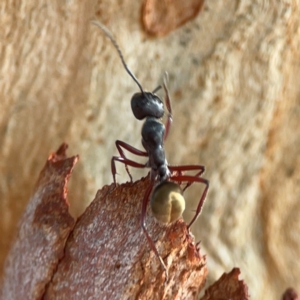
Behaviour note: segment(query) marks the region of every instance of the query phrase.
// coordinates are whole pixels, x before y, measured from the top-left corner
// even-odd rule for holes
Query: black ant
[[[165,101],[168,112],[167,120],[165,125],[160,121],[165,114],[163,101],[155,94],[162,86],[158,86],[153,92],[145,92],[137,79],[129,69],[126,64],[121,51],[117,43],[109,31],[100,23],[92,21],[93,24],[100,28],[111,41],[118,52],[120,58],[124,67],[127,72],[137,84],[141,92],[134,94],[131,100],[131,106],[134,116],[139,120],[146,119],[142,128],[142,144],[146,151],[141,151],[122,141],[116,140],[116,146],[120,156],[113,156],[111,162],[111,167],[114,183],[116,183],[116,161],[123,163],[132,183],[132,177],[127,166],[138,168],[150,168],[150,177],[151,183],[146,192],[142,203],[141,222],[141,226],[151,248],[159,260],[166,274],[166,282],[168,279],[168,273],[167,268],[147,230],[145,222],[146,210],[149,198],[153,215],[160,221],[166,224],[176,221],[182,214],[185,208],[185,201],[182,193],[194,182],[199,182],[205,184],[205,188],[199,200],[195,214],[188,226],[189,229],[200,213],[209,188],[209,181],[201,177],[205,170],[205,167],[201,165],[192,165],[170,166],[167,162],[163,143],[167,138],[172,122],[172,111],[170,98],[166,83],[167,81],[167,74],[164,79],[163,86],[165,94]],[[138,156],[147,157],[148,161],[144,164],[139,163],[126,158],[123,149]],[[186,171],[197,171],[196,175],[182,175]],[[182,189],[180,185],[186,181],[186,186]]]

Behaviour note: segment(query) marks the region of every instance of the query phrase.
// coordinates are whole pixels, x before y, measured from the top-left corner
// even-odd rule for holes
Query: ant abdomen
[[[138,168],[150,168],[150,184],[145,193],[143,200],[141,212],[141,226],[151,248],[160,262],[165,272],[167,282],[168,280],[168,271],[166,266],[147,230],[145,222],[146,213],[149,197],[152,190],[151,201],[151,208],[154,216],[162,223],[169,224],[180,218],[185,208],[185,201],[183,195],[183,191],[195,182],[205,184],[205,188],[199,200],[195,214],[188,227],[189,229],[200,213],[209,188],[209,181],[201,177],[205,169],[203,165],[193,165],[169,166],[165,156],[164,143],[168,135],[172,122],[172,113],[171,102],[167,86],[168,77],[167,72],[164,78],[163,85],[156,88],[151,92],[145,92],[142,86],[126,64],[121,51],[117,43],[109,31],[101,24],[94,21],[93,24],[99,27],[111,41],[116,49],[126,71],[139,87],[140,92],[133,95],[131,102],[132,111],[136,119],[141,120],[146,119],[142,128],[142,144],[146,151],[139,150],[128,144],[122,141],[116,141],[116,146],[119,152],[120,156],[113,156],[111,162],[111,169],[114,181],[116,183],[115,175],[117,174],[115,164],[116,161],[123,163],[132,182],[132,177],[127,166]],[[165,103],[167,110],[167,119],[164,125],[161,120],[165,114],[163,102],[155,93],[163,87],[165,94]],[[124,153],[124,149],[132,154],[149,159],[146,163],[140,163],[127,158]],[[183,175],[187,171],[194,171],[198,173],[189,175]],[[179,185],[185,183],[184,190]]]
[[[162,101],[159,97],[154,94],[150,92],[144,92],[142,93],[135,93],[132,98],[131,101],[131,105],[132,111],[135,117],[139,120],[141,120],[147,117],[153,117],[159,119],[163,117],[164,113],[164,105]]]
[[[161,222],[167,224],[171,223],[175,221],[182,216],[182,214],[185,209],[185,200],[183,196],[183,192],[180,186],[173,182],[167,181],[163,181],[155,187],[151,197],[150,203],[152,212],[156,219]]]

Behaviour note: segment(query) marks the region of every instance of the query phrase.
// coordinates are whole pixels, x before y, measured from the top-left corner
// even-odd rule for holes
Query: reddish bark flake
[[[51,154],[40,176],[31,199],[21,220],[18,234],[7,261],[3,288],[0,295],[0,299],[120,299],[196,299],[205,282],[207,272],[205,256],[202,256],[183,220],[179,220],[169,226],[164,226],[157,223],[152,216],[147,215],[146,221],[149,233],[166,265],[169,273],[169,280],[165,283],[165,273],[147,241],[140,226],[141,208],[143,198],[150,183],[149,178],[121,185],[105,186],[98,192],[95,199],[75,224],[68,212],[67,193],[67,183],[78,156],[66,158],[67,145],[63,144],[56,153]]]
[[[299,298],[297,292],[292,288],[287,288],[287,289],[284,293],[282,297],[282,300],[299,300]]]
[[[248,288],[244,281],[238,279],[240,272],[239,268],[234,268],[231,272],[223,274],[218,281],[217,281],[212,285],[206,289],[205,294],[200,300],[229,300],[227,299],[236,300],[249,300]]]
[[[149,35],[156,36],[164,36],[177,28],[181,26],[190,20],[196,17],[200,10],[203,5],[204,0],[184,0],[186,1],[178,0],[169,1],[165,0],[145,0],[144,4],[142,8],[142,20],[143,26],[145,30]]]
[[[143,198],[150,183],[149,178],[145,178],[134,183],[106,186],[99,191],[91,204],[77,222],[67,242],[64,257],[60,262],[46,293],[44,299],[172,299],[196,299],[201,288],[204,284],[207,273],[205,259],[196,248],[193,238],[182,219],[167,227],[157,223],[152,216],[147,215],[146,222],[149,233],[153,240],[169,271],[169,280],[165,283],[165,274],[157,258],[151,250],[140,226],[141,207]]]
[[[64,247],[68,236],[74,225],[74,220],[68,213],[67,192],[67,184],[73,168],[78,160],[78,156],[67,158],[66,153],[67,145],[63,144],[56,153],[51,154],[48,159],[44,168],[41,172],[33,193],[19,224],[19,231],[8,256],[4,274],[3,287],[0,295],[0,299],[41,299],[44,293],[46,286],[49,282],[57,266],[59,260],[63,255]]]

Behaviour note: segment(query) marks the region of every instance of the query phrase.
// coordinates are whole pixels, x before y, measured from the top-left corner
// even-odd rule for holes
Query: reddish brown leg
[[[121,162],[121,163],[125,164],[126,167],[128,165],[137,168],[144,168],[148,167],[144,164],[141,164],[133,161],[126,158],[115,156],[113,156],[111,160],[111,170],[113,177],[114,182],[116,185],[116,178],[115,178],[117,173],[116,170],[115,161]],[[128,173],[130,177],[132,182],[131,174],[128,171]]]
[[[114,143],[116,143],[116,147],[119,153],[121,158],[122,158],[126,161],[127,159],[124,153],[123,149],[127,150],[129,152],[138,156],[148,157],[148,156],[147,152],[139,150],[128,144],[122,141],[118,140]],[[114,180],[115,183],[116,168],[115,167],[114,161],[117,160],[115,156],[115,159],[112,159],[112,172]],[[132,177],[129,171],[128,166],[126,163],[127,162],[121,161],[124,163],[126,171],[128,174],[130,178],[131,183],[132,181]],[[141,167],[139,166],[133,166],[139,168]]]
[[[165,103],[168,111],[168,115],[167,120],[165,125],[165,129],[164,140],[166,140],[168,136],[171,127],[172,121],[172,109],[171,102],[167,86],[168,74],[166,73],[164,80],[163,86],[165,93]]]
[[[195,174],[191,176],[198,177],[200,177],[205,171],[205,167],[201,165],[183,165],[181,166],[169,166],[170,171],[172,172],[176,172],[179,174],[176,176],[180,176],[183,175],[184,172],[191,171],[199,171]],[[187,182],[186,186],[183,189],[184,192],[188,187],[194,183],[195,182]],[[178,181],[180,185],[182,183]]]
[[[154,185],[154,181],[155,180],[151,179],[151,183],[146,192],[142,203],[141,220],[141,226],[146,237],[150,247],[153,251],[158,259],[159,259],[160,263],[164,270],[166,275],[165,282],[169,281],[168,280],[168,271],[166,266],[161,256],[160,256],[156,247],[147,230],[145,222],[146,212],[147,207],[150,197],[150,195]]]
[[[188,226],[189,229],[201,212],[202,207],[204,203],[209,187],[209,181],[206,179],[199,177],[200,175],[189,176],[187,175],[181,175],[179,176],[171,176],[170,179],[174,181],[181,182],[186,182],[191,184],[195,182],[197,182],[205,184],[205,188],[199,200],[196,211],[194,216],[190,222]]]

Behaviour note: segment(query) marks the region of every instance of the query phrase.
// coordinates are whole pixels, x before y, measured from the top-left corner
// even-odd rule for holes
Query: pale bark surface
[[[142,123],[134,119],[130,107],[130,98],[138,89],[123,69],[115,50],[99,30],[89,24],[89,20],[97,18],[113,32],[130,67],[146,89],[153,90],[160,82],[165,70],[170,74],[170,93],[173,101],[174,121],[166,147],[167,159],[172,164],[203,164],[207,166],[206,178],[210,180],[210,189],[203,212],[193,229],[197,240],[201,240],[201,247],[208,256],[209,276],[211,283],[234,267],[239,267],[253,299],[278,299],[289,285],[299,291],[300,263],[296,254],[300,252],[299,183],[300,103],[300,6],[299,1],[290,0],[283,2],[249,1],[207,1],[197,18],[160,39],[150,38],[143,32],[141,24],[141,1],[123,1],[121,5],[110,1],[89,1],[55,2],[28,0],[19,6],[8,0],[1,3],[1,24],[0,137],[0,173],[1,177],[0,196],[1,266],[4,261],[17,224],[32,191],[45,157],[63,141],[68,141],[73,153],[80,153],[82,159],[73,175],[70,191],[71,212],[77,217],[90,202],[98,189],[112,181],[110,170],[110,157],[116,153],[114,142],[118,138],[140,148],[140,129]],[[195,186],[189,188],[187,199],[198,199],[200,190]],[[118,166],[118,182],[127,182],[126,174],[122,173],[123,166]],[[196,203],[191,203],[187,208],[187,220],[191,216]],[[135,174],[137,180],[147,172]]]

